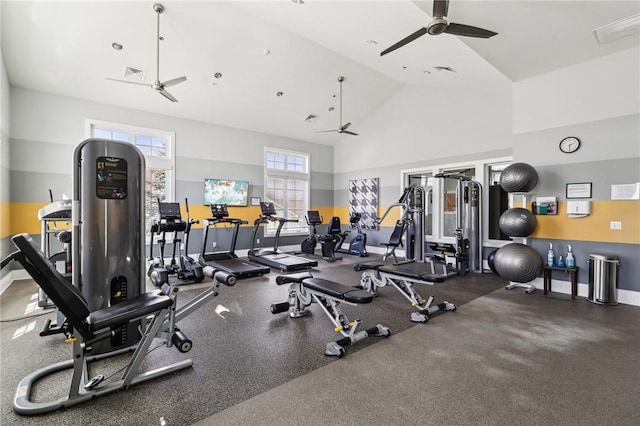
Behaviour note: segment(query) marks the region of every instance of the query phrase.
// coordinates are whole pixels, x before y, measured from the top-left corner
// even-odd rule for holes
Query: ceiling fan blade
[[[106,80],[114,81],[124,83],[143,86],[152,87],[152,85],[150,84],[145,83],[119,79],[109,78],[107,76]]]
[[[411,42],[427,33],[427,29],[428,28],[424,27],[391,46],[380,53],[380,56],[384,56],[384,55],[393,51]]]
[[[345,124],[339,129],[342,130],[343,130],[343,131],[350,127],[351,125],[351,123],[349,122]]]
[[[319,133],[334,132],[338,132],[338,130],[325,130],[323,131],[317,131],[314,133]]]
[[[434,0],[433,9],[433,18],[439,18],[446,17],[448,12],[448,10],[449,0]]]
[[[498,33],[484,29],[467,25],[454,23],[450,23],[443,32],[447,33],[460,36],[464,36],[480,38],[489,38],[498,34]]]
[[[175,78],[161,83],[163,87],[169,87],[174,86],[183,82],[187,80],[187,77],[185,76],[177,78]]]
[[[345,133],[351,135],[357,135],[359,134],[350,131],[344,130],[340,133]]]
[[[173,102],[176,102],[177,104],[178,100],[175,97],[165,90],[163,89],[159,89],[158,92],[166,98]]]

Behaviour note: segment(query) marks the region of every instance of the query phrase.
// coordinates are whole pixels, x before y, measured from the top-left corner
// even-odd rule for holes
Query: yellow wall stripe
[[[10,215],[11,221],[9,229],[10,235],[13,235],[21,233],[40,234],[41,230],[41,225],[38,219],[38,211],[49,203],[10,203]]]
[[[386,227],[394,227],[397,220],[399,220],[401,216],[401,210],[402,209],[398,208],[394,211],[390,212],[384,220],[379,226]],[[334,216],[340,217],[341,224],[349,224],[349,207],[345,206],[337,206],[333,208]],[[387,207],[379,207],[377,212],[378,217],[386,211]]]
[[[640,202],[636,200],[626,200],[614,201],[591,201],[591,214],[583,218],[570,218],[567,214],[567,202],[558,202],[558,215],[537,216],[537,227],[531,238],[564,239],[570,240],[640,244]],[[610,221],[621,221],[623,225],[622,230],[610,230]]]
[[[640,200],[625,200],[615,201],[591,201],[591,214],[584,218],[569,218],[566,212],[566,202],[558,202],[558,215],[536,216],[538,224],[536,230],[530,237],[535,238],[559,239],[619,243],[640,244]],[[0,203],[0,239],[20,233],[39,234],[41,226],[37,216],[38,210],[46,205],[46,203],[5,203]],[[345,206],[313,206],[312,210],[318,210],[327,224],[331,216],[339,216],[342,224],[349,224],[349,208]],[[248,221],[247,226],[251,226],[260,213],[259,205],[246,207],[229,207],[230,216]],[[210,207],[201,205],[192,205],[190,208],[191,218],[201,220],[210,217]],[[400,216],[400,208],[397,212],[393,211],[386,217],[381,226],[393,227]],[[610,221],[620,221],[623,225],[623,230],[610,230]],[[181,205],[183,217],[186,218],[186,209]],[[380,207],[378,213],[386,211],[385,207]],[[193,228],[203,228],[201,223]],[[65,229],[61,221],[58,226]]]
[[[12,235],[11,232],[11,212],[10,203],[6,202],[0,202],[0,238],[4,238]]]

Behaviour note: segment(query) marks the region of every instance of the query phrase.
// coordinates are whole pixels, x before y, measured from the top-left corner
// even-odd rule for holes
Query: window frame
[[[303,205],[302,218],[309,209],[311,204],[311,154],[302,152],[270,147],[264,147],[263,159],[264,183],[263,200],[270,200],[267,196],[268,184],[268,179],[277,179],[301,181],[303,184]],[[281,236],[299,236],[308,234],[308,225],[300,221],[293,231],[285,225],[282,229]],[[284,156],[284,168],[282,169],[268,167],[269,158],[268,154],[280,154]],[[301,157],[304,161],[304,171],[288,170],[287,168],[289,156],[294,157]],[[264,233],[265,237],[274,237],[277,229],[277,224],[270,223],[265,225]],[[289,188],[284,188],[285,193],[289,192]]]
[[[127,133],[129,138],[128,142],[136,146],[135,139],[136,135],[140,135],[163,138],[167,140],[167,154],[165,158],[156,155],[148,154],[144,154],[146,166],[145,175],[147,170],[154,169],[161,169],[165,170],[165,201],[172,202],[175,200],[175,185],[176,178],[175,167],[175,132],[138,126],[87,118],[85,121],[85,138],[93,138],[93,132],[94,128],[125,133]],[[149,243],[149,235],[146,236],[147,243]],[[145,217],[147,216],[145,211]]]

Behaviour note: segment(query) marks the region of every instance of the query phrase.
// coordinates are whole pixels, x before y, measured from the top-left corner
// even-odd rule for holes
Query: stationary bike
[[[335,246],[339,239],[334,235],[330,234],[320,235],[317,234],[316,226],[322,224],[323,220],[318,211],[308,211],[305,218],[309,226],[311,226],[311,231],[308,237],[303,240],[301,244],[301,254],[314,257],[320,257],[328,262],[331,262],[342,259],[335,256]],[[320,256],[315,254],[315,250],[318,240],[321,244],[322,255]]]
[[[366,249],[366,234],[362,232],[360,223],[361,219],[361,213],[353,213],[350,219],[350,228],[356,230],[356,233],[349,243],[349,249],[342,249],[341,246],[345,241],[347,234],[351,231],[342,232],[339,217],[334,217],[330,220],[328,233],[338,236],[339,240],[336,244],[334,251],[362,257],[367,257],[368,253]]]

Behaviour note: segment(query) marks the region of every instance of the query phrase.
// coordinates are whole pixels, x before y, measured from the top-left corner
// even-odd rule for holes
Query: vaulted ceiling
[[[487,28],[499,34],[487,40],[443,34],[436,36],[426,35],[381,58],[380,51],[424,26],[431,20],[432,1],[361,1],[284,0],[278,1],[166,1],[160,19],[160,81],[186,76],[188,80],[167,90],[180,101],[174,104],[147,87],[110,81],[105,78],[124,79],[127,67],[142,71],[147,84],[156,79],[156,16],[152,2],[116,1],[1,1],[1,45],[11,85],[20,87],[319,143],[333,144],[349,135],[315,132],[339,127],[340,116],[338,76],[343,76],[343,122],[352,122],[351,131],[405,84],[454,90],[507,91],[517,81],[640,45],[638,34],[604,45],[597,44],[590,30],[639,13],[640,1],[516,1],[450,0],[449,21]],[[120,43],[124,48],[115,51],[111,43]],[[318,116],[315,121],[304,120],[310,115]]]

